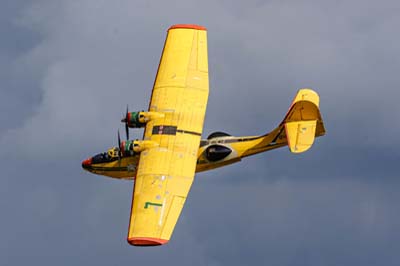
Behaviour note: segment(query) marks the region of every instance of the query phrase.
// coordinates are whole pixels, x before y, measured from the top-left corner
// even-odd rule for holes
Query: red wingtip
[[[161,239],[155,238],[137,237],[127,238],[128,243],[134,246],[155,246],[162,245],[168,243],[168,240]]]
[[[191,29],[202,30],[206,31],[208,30],[204,27],[199,25],[191,24],[178,24],[171,26],[169,29],[169,30],[174,29]]]

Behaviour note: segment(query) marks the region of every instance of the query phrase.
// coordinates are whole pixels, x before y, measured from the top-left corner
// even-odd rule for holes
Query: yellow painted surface
[[[288,141],[288,145],[291,152],[296,153],[300,153],[305,151],[309,149],[312,145],[314,141],[315,135],[316,126],[316,122],[314,119],[313,121],[291,122],[285,123],[286,134]]]
[[[310,89],[300,89],[298,92],[283,122],[284,123],[288,146],[291,152],[296,153],[300,153],[309,149],[312,145],[314,141],[317,126],[317,122],[322,120],[319,110],[319,97],[317,93]],[[322,124],[322,132],[320,128],[318,134],[325,133],[325,131]]]
[[[201,172],[217,168],[241,161],[242,158],[281,147],[288,146],[291,151],[298,153],[306,151],[313,143],[315,137],[323,136],[325,132],[324,124],[319,109],[319,99],[318,94],[309,89],[303,89],[298,92],[285,117],[281,123],[273,130],[267,134],[261,136],[221,137],[210,140],[202,140],[208,143],[199,148],[197,154],[197,159],[196,172]],[[121,179],[132,179],[136,174],[137,163],[140,155],[136,154],[132,157],[124,157],[119,161],[117,161],[93,165],[93,169],[89,170],[94,173]],[[215,162],[209,162],[206,158],[205,151],[208,146],[216,144],[221,145],[231,148],[232,152],[228,157],[223,160]],[[171,151],[167,151],[165,147],[173,146],[168,135],[156,135],[149,137],[161,139],[163,148],[162,150],[167,153],[168,158],[176,158],[177,162],[171,161],[171,167],[176,164],[180,165],[182,160],[179,156],[172,157]],[[152,141],[148,142],[139,141],[143,147],[152,147],[154,143]],[[175,147],[175,151],[185,151],[184,144]],[[182,142],[194,137],[188,136],[181,134]],[[155,169],[155,164],[150,163],[147,167],[151,167]],[[287,129],[295,134],[287,135]],[[115,153],[115,148],[111,148],[109,152]],[[289,141],[293,145],[287,145]],[[302,129],[306,126],[306,130]]]
[[[315,137],[323,136],[325,133],[325,129],[319,108],[319,97],[317,93],[310,89],[300,89],[296,95],[285,117],[278,127],[267,134],[260,136],[226,137],[219,138],[215,140],[211,140],[212,144],[216,144],[229,147],[233,152],[225,160],[214,162],[208,162],[205,157],[205,151],[208,146],[200,147],[198,154],[198,164],[195,172],[201,172],[217,168],[237,162],[242,158],[288,145],[291,152],[296,153],[304,152],[312,146]]]
[[[127,157],[122,157],[118,162],[118,160],[110,162],[98,163],[92,166],[90,172],[97,174],[106,176],[118,179],[128,179],[130,180],[134,178],[136,174],[136,169],[139,157],[140,156],[131,156]]]
[[[169,29],[152,94],[149,111],[165,114],[164,116],[153,119],[146,124],[144,139],[152,141],[158,144],[141,152],[135,184],[132,208],[128,233],[128,239],[137,237],[169,240],[176,224],[193,181],[196,165],[197,157],[208,97],[208,76],[207,41],[206,31],[184,28]],[[155,126],[175,126],[177,130],[176,134],[152,134]]]
[[[241,161],[242,158],[281,147],[288,146],[291,151],[295,153],[303,152],[310,148],[314,141],[314,137],[324,136],[325,132],[324,124],[319,109],[319,98],[317,93],[309,89],[303,89],[298,92],[285,117],[281,123],[273,130],[267,134],[260,136],[250,136],[232,137],[234,136],[221,137],[210,140],[202,140],[207,143],[198,149],[197,156],[196,172],[201,172],[221,167]],[[136,174],[137,163],[140,155],[136,154],[132,157],[124,157],[119,161],[97,164],[93,165],[93,169],[88,170],[94,173],[121,179],[132,179]],[[215,144],[222,145],[231,149],[232,153],[228,157],[216,162],[211,162],[207,160],[205,153],[207,146]],[[166,147],[172,146],[169,135],[156,135],[149,138],[159,138],[162,142],[163,149],[169,157],[177,159],[177,162],[172,161],[171,166],[181,164],[182,158],[172,157],[171,152],[167,152]],[[140,148],[145,147],[156,147],[159,143],[150,141],[137,141],[141,143]],[[183,145],[174,147],[176,151],[186,151]],[[182,142],[194,137],[188,136],[182,135]],[[108,150],[116,156],[115,148]],[[147,166],[155,169],[155,164],[150,164]],[[292,145],[287,145],[289,141]],[[289,130],[289,136],[286,135]]]

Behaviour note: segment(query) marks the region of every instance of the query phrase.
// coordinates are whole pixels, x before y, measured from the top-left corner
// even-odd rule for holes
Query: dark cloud
[[[396,243],[400,240],[399,183],[396,165],[399,157],[397,87],[400,82],[397,72],[400,62],[399,39],[397,32],[399,4],[393,0],[376,3],[354,0],[323,4],[315,1],[249,1],[245,4],[222,1],[173,1],[156,3],[141,1],[99,1],[57,2],[43,0],[22,4],[7,4],[1,11],[0,31],[4,37],[0,43],[1,113],[0,133],[2,178],[0,182],[0,206],[3,214],[1,223],[0,264],[9,265],[31,264],[36,265],[119,265],[123,263],[181,265],[269,264],[276,265],[399,265]],[[141,249],[130,247],[125,241],[133,183],[99,177],[83,172],[79,166],[82,159],[115,144],[115,135],[127,103],[131,110],[146,108],[167,28],[175,23],[198,23],[208,27],[210,82],[211,87],[204,136],[218,129],[236,135],[256,135],[273,129],[283,117],[298,88],[311,87],[320,93],[322,114],[326,122],[327,136],[318,139],[312,149],[302,155],[293,155],[285,148],[245,159],[238,164],[198,175],[171,241],[168,245],[157,248]]]
[[[21,11],[26,4],[9,1],[7,4],[2,4],[2,8],[0,11],[0,34],[1,38],[0,47],[0,78],[1,82],[0,99],[0,137],[8,128],[15,128],[22,125],[26,121],[27,115],[29,119],[31,111],[38,105],[40,98],[38,77],[23,65],[15,63],[21,56],[38,43],[40,36],[34,32],[21,26],[18,22],[16,17],[20,15]]]
[[[266,174],[261,181],[258,175],[256,181],[240,184],[215,184],[210,180],[206,180],[207,185],[197,184],[194,194],[198,191],[199,196],[204,193],[219,196],[203,198],[195,204],[196,212],[193,223],[196,227],[199,239],[208,249],[209,254],[225,264],[231,263],[237,265],[250,261],[256,261],[263,264],[298,265],[317,265],[358,264],[375,265],[374,261],[386,255],[393,258],[397,257],[397,249],[389,244],[400,236],[393,229],[399,221],[398,213],[393,211],[397,208],[395,202],[399,198],[391,187],[399,185],[398,181],[376,187],[367,185],[352,178],[329,180],[313,180],[282,176],[274,182],[269,182]],[[205,215],[211,208],[215,212],[210,216]]]

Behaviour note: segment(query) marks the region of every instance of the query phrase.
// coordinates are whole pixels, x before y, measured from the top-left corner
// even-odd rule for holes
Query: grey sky
[[[245,1],[161,1],[95,0],[61,1],[40,0],[21,3],[6,1],[0,10],[0,136],[2,177],[0,181],[1,234],[0,265],[110,265],[163,263],[171,265],[399,265],[400,221],[400,181],[397,166],[400,158],[398,89],[400,82],[400,38],[398,32],[400,4],[396,1]],[[317,141],[312,149],[302,155],[292,155],[286,148],[248,158],[236,165],[198,175],[170,243],[160,248],[133,248],[125,241],[133,183],[91,175],[81,170],[81,160],[116,144],[116,132],[127,103],[131,110],[141,110],[147,107],[167,28],[176,23],[196,23],[208,27],[210,82],[210,96],[203,136],[219,129],[235,135],[255,135],[270,131],[280,122],[297,90],[302,87],[312,87],[320,94],[322,113],[328,133]],[[132,138],[142,136],[139,131],[131,134]]]

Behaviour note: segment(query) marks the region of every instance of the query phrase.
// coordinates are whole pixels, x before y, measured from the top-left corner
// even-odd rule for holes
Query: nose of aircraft
[[[87,159],[82,162],[82,167],[85,169],[87,169],[91,166],[92,162],[92,158],[91,157]]]

